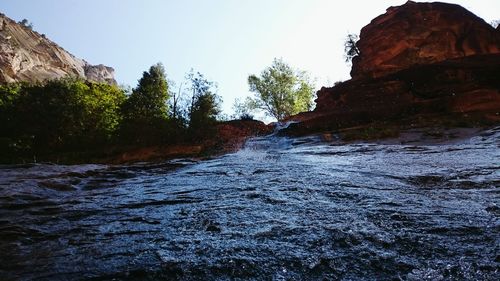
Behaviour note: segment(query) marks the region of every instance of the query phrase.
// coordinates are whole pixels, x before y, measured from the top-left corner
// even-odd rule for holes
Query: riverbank
[[[498,142],[500,135],[498,131],[472,132],[475,137],[433,145],[411,143],[378,144],[379,140],[367,141],[326,141],[314,136],[292,138],[275,136],[254,138],[239,152],[201,161],[182,160],[120,165],[34,165],[3,167],[0,171],[0,212],[2,216],[0,227],[0,262],[4,280],[234,280],[320,280],[324,279],[339,280],[498,280],[498,192]]]
[[[3,164],[45,163],[64,164],[82,164],[86,163],[105,164],[121,164],[138,162],[166,160],[180,158],[204,158],[236,151],[243,146],[245,140],[251,137],[265,135],[272,132],[274,126],[269,126],[260,121],[252,120],[233,120],[231,121],[221,122],[215,125],[215,129],[213,134],[202,139],[194,140],[187,140],[181,143],[149,146],[127,146],[113,145],[98,147],[94,149],[90,150],[59,152],[34,153],[21,155],[11,155],[7,158],[2,159]]]

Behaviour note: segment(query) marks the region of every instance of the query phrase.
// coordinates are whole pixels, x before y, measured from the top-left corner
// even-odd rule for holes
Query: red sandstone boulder
[[[361,30],[360,37],[357,46],[360,52],[360,56],[354,58],[351,76],[355,79],[365,77],[377,78],[415,65],[430,64],[450,59],[476,55],[500,53],[500,32],[480,18],[458,5],[435,2],[431,3],[417,3],[409,1],[401,6],[388,8],[386,13],[374,19]]]
[[[389,121],[397,124],[411,121],[426,115],[438,115],[445,119],[454,119],[458,121],[463,118],[468,119],[471,115],[480,123],[498,123],[500,119],[500,53],[491,55],[473,56],[424,65],[417,65],[380,78],[365,78],[353,79],[337,85],[331,88],[323,88],[317,93],[316,108],[313,112],[303,113],[289,118],[299,122],[290,126],[286,133],[293,135],[303,135],[313,133],[318,133],[383,121]]]
[[[368,25],[362,29],[360,39],[357,45],[361,54],[353,60],[352,79],[330,88],[322,88],[317,94],[316,107],[313,112],[302,113],[289,119],[297,121],[284,132],[293,135],[300,135],[333,131],[356,126],[360,127],[381,123],[407,127],[419,123],[425,126],[434,126],[434,122],[456,126],[463,124],[477,126],[497,124],[500,120],[500,29],[496,29],[465,9],[457,5],[441,3],[416,3],[410,1],[401,6],[389,8],[386,13],[376,18]],[[419,120],[431,120],[431,122],[423,122]]]
[[[235,151],[241,148],[249,137],[259,136],[268,134],[273,131],[273,127],[267,125],[260,121],[252,120],[232,120],[217,124],[214,136],[188,143],[183,144],[145,147],[131,149],[114,157],[104,162],[119,163],[125,163],[160,160],[190,157],[197,157],[211,155],[217,155],[223,153],[227,153]]]
[[[229,152],[237,150],[241,148],[244,144],[247,138],[255,136],[260,136],[264,135],[269,134],[273,131],[273,127],[267,125],[260,121],[252,120],[230,120],[232,121],[221,122],[217,127],[217,131],[216,138],[213,140],[218,149],[224,152]]]

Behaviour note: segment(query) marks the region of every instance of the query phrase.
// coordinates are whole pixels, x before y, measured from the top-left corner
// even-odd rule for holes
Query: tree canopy
[[[167,101],[169,97],[167,78],[162,64],[158,63],[150,67],[149,71],[145,71],[137,86],[132,92],[122,107],[123,120],[120,131],[121,141],[127,143],[144,144],[153,144],[161,142],[168,138],[167,130],[168,110]]]
[[[71,78],[51,81],[38,84],[11,84],[0,87],[0,122],[3,126],[0,132],[0,154],[9,152],[17,152],[24,150],[36,152],[41,151],[85,150],[93,146],[109,142],[116,131],[121,120],[120,108],[126,97],[121,89],[113,85],[90,82]]]
[[[172,144],[187,141],[202,141],[214,133],[221,111],[221,98],[216,94],[217,90],[216,84],[208,80],[200,73],[191,72],[183,84],[187,85],[183,93],[181,84],[176,94],[169,90],[169,84],[162,64],[156,64],[143,74],[136,87],[131,90],[120,88],[115,85],[86,81],[79,78],[68,78],[35,83],[19,83],[0,85],[0,158],[0,162],[15,162],[21,159],[43,159],[52,155],[74,157],[97,155],[105,155],[111,151],[122,147]],[[173,106],[169,112],[169,103]]]
[[[167,102],[168,98],[168,85],[164,68],[162,64],[158,63],[150,67],[149,71],[145,71],[137,86],[127,100],[124,106],[124,117],[127,119],[142,120],[166,119],[168,111]]]
[[[123,121],[121,125],[120,136],[120,141],[126,143],[140,145],[151,145],[169,142],[171,138],[175,138],[175,134],[172,122],[170,122],[168,112],[169,87],[164,68],[160,62],[150,67],[149,71],[145,71],[137,86],[132,92],[122,107]]]
[[[249,108],[264,110],[266,114],[281,121],[290,116],[301,112],[311,110],[313,103],[313,85],[309,80],[307,73],[303,71],[296,70],[280,59],[274,59],[272,65],[264,70],[259,76],[251,75],[248,78],[248,83],[251,91],[255,93],[255,97],[247,99],[246,103]]]
[[[31,30],[33,30],[33,23],[30,22],[26,19],[24,19],[20,21],[17,23]]]
[[[208,80],[199,72],[195,74],[192,70],[187,76],[187,80],[191,85],[192,96],[190,109],[189,112],[189,127],[193,135],[197,136],[209,134],[221,112],[221,98],[216,93],[216,84]]]

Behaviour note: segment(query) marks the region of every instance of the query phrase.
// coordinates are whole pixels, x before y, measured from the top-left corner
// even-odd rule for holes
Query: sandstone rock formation
[[[247,139],[251,137],[265,135],[271,133],[273,130],[272,126],[266,126],[263,122],[252,120],[233,120],[219,123],[216,127],[216,132],[214,136],[195,144],[188,144],[146,147],[127,151],[109,159],[106,159],[102,162],[109,163],[126,163],[148,161],[171,159],[175,158],[196,157],[200,157],[204,155],[214,155],[226,153],[230,153],[236,151],[242,147]]]
[[[440,3],[417,3],[410,1],[401,6],[388,8],[386,13],[372,20],[370,24],[362,28],[357,46],[361,55],[354,59],[351,74],[352,78],[371,77],[380,77],[416,65],[435,63],[449,59],[475,55],[500,53],[500,33],[492,26],[459,5]]]
[[[318,92],[315,111],[297,115],[290,119],[300,122],[289,127],[288,134],[304,134],[334,131],[344,128],[382,122],[402,123],[413,124],[427,115],[458,123],[473,118],[475,123],[500,123],[500,36],[499,32],[479,18],[458,5],[439,3],[419,3],[409,2],[401,6],[389,8],[387,13],[376,18],[367,26],[362,29],[359,47],[361,54],[353,63],[353,79],[339,84],[331,88],[323,88]]]
[[[114,76],[114,69],[101,65],[94,66],[81,59],[77,58],[44,36],[34,31],[29,28],[17,23],[4,15],[0,13],[0,83],[6,83],[22,81],[33,82],[54,79],[69,76],[77,76],[92,81],[110,83],[116,83]]]

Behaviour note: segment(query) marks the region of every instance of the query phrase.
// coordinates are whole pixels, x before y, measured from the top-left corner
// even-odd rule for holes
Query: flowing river
[[[201,161],[181,160],[118,166],[96,165],[65,166],[44,164],[0,166],[0,280],[356,280],[500,280],[500,127],[469,138],[435,145],[358,143],[344,144],[322,142],[316,137],[290,139],[276,136],[250,139],[244,148],[236,153]]]

